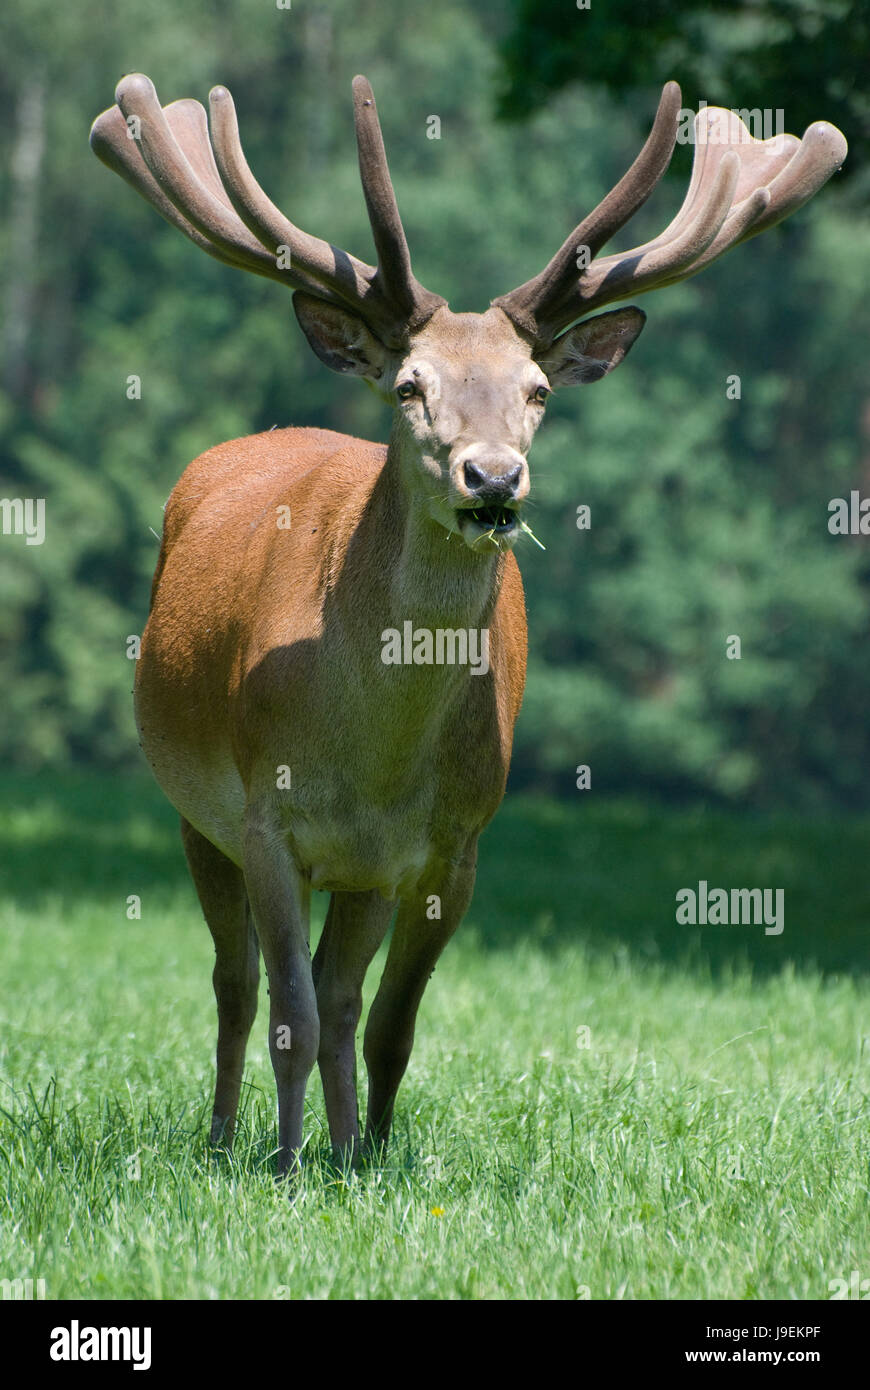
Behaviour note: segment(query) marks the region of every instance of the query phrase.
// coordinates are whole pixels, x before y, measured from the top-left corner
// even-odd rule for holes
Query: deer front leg
[[[365,1139],[366,1150],[378,1155],[388,1143],[396,1094],[411,1055],[418,1008],[427,984],[442,951],[462,919],[472,896],[476,867],[476,839],[462,862],[444,865],[442,873],[428,875],[413,897],[401,901],[384,972],[369,1014],[364,1039],[364,1053],[369,1079],[369,1090]]]
[[[243,850],[245,881],[268,976],[270,1001],[269,1047],[278,1093],[279,1176],[298,1169],[302,1138],[303,1109],[307,1080],[318,1054],[319,1024],[308,943],[308,885],[303,882],[281,832],[256,810],[249,810],[245,820]]]
[[[359,1147],[359,1126],[356,1085],[356,1032],[362,1008],[362,985],[370,962],[382,942],[396,905],[373,892],[334,892],[312,967],[320,1022],[320,1044],[318,1060],[322,1081],[333,1152],[338,1161],[356,1163]]]

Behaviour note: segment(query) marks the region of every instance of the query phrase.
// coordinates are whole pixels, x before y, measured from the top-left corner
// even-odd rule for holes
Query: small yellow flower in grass
[[[432,1216],[440,1217],[444,1215],[444,1208],[440,1206],[435,1206],[430,1209]]]

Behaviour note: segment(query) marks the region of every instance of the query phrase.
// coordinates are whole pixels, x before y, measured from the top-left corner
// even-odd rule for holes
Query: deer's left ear
[[[599,380],[620,364],[641,332],[646,320],[646,314],[633,306],[598,315],[580,323],[563,334],[547,349],[534,356],[553,387],[591,383]]]

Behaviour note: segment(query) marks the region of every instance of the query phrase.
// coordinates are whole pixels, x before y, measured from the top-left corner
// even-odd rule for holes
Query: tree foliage
[[[708,104],[750,109],[758,107],[784,111],[786,128],[801,135],[810,123],[823,117],[843,129],[852,151],[846,177],[860,171],[864,194],[869,190],[864,176],[870,145],[870,96],[866,78],[870,38],[870,8],[847,0],[697,0],[690,7],[679,0],[611,0],[567,5],[564,0],[515,0],[513,27],[502,42],[504,69],[499,106],[503,115],[525,119],[565,86],[578,82],[602,85],[617,101],[675,77],[692,105],[704,98]]]

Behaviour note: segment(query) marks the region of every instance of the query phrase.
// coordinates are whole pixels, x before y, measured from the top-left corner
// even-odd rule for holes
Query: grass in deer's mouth
[[[504,533],[512,530],[517,523],[517,517],[516,512],[509,508],[498,505],[488,505],[471,509],[465,508],[459,510],[458,517],[460,526],[469,519],[484,530]]]

